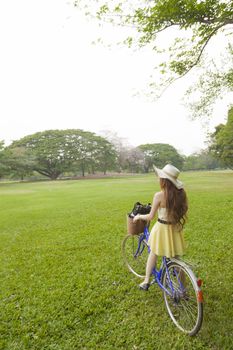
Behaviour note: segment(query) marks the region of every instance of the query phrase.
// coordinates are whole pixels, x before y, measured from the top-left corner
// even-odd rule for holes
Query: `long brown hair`
[[[161,188],[164,192],[165,196],[166,208],[168,212],[168,220],[178,225],[179,228],[182,229],[186,221],[187,217],[188,203],[186,193],[184,189],[177,189],[176,187],[170,180],[166,179],[160,178],[160,184]]]

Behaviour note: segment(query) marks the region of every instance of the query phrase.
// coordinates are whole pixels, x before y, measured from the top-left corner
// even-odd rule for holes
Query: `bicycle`
[[[155,267],[152,273],[153,277],[151,284],[157,284],[162,290],[166,308],[170,317],[176,326],[183,332],[191,336],[196,335],[201,327],[203,319],[203,294],[201,289],[202,281],[201,279],[197,279],[190,266],[189,266],[183,261],[177,258],[170,258],[162,257],[161,265],[158,271]],[[147,242],[150,234],[148,227],[145,225],[144,232],[139,235],[134,235],[128,234],[123,241],[122,246],[124,261],[131,272],[138,277],[143,278],[145,277],[145,269],[148,256],[150,249]]]

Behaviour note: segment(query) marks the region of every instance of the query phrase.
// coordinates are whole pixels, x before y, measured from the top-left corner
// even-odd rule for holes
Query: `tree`
[[[231,43],[233,34],[232,30],[233,20],[233,4],[232,0],[159,0],[129,1],[122,2],[116,1],[104,1],[97,0],[95,9],[97,18],[102,21],[106,21],[123,26],[131,27],[131,33],[134,29],[134,35],[130,35],[125,39],[125,43],[130,47],[134,45],[140,47],[148,45],[156,52],[156,58],[161,54],[161,62],[157,64],[157,68],[160,75],[160,95],[162,91],[174,81],[184,76],[195,69],[195,76],[200,74],[194,89],[199,89],[201,93],[198,99],[191,106],[194,114],[199,115],[211,112],[211,107],[217,98],[225,92],[233,91],[233,47]],[[226,42],[225,48],[220,48],[219,55],[216,55],[217,47],[215,47],[214,54],[207,50],[216,35],[220,35],[222,40]],[[84,5],[86,13],[91,13],[91,7],[85,0],[76,0],[75,4],[80,6]],[[166,38],[165,48],[162,48],[161,40],[164,33],[168,34]],[[158,86],[152,82],[151,87],[158,92]],[[224,62],[221,62],[221,58],[222,50],[224,50]],[[192,88],[189,93],[193,91]]]
[[[14,141],[9,147],[9,149],[20,148],[27,150],[27,154],[35,158],[36,161],[33,167],[33,169],[42,175],[46,176],[53,180],[57,179],[60,174],[66,170],[70,160],[68,148],[69,144],[66,144],[65,132],[61,130],[47,130],[49,131],[40,132],[24,137],[18,141]]]
[[[60,175],[66,171],[81,170],[83,177],[86,171],[93,172],[95,168],[102,169],[105,173],[107,169],[113,166],[115,153],[112,146],[109,142],[91,132],[84,131],[79,129],[69,129],[67,130],[49,130],[32,134],[12,143],[8,149],[12,152],[15,150],[23,152],[28,157],[28,161],[33,159],[32,169],[43,175],[48,177],[53,180],[57,179]]]
[[[142,171],[143,171],[144,159],[144,154],[140,148],[138,147],[134,147],[136,148],[129,148],[127,153],[126,160],[128,170],[132,173],[138,173]]]
[[[190,156],[184,157],[184,159],[183,170],[187,171],[188,170],[212,170],[217,168],[221,168],[221,165],[219,161],[215,158],[213,156],[209,150],[205,150],[200,151],[202,152],[191,154]]]
[[[233,169],[233,107],[229,109],[228,116],[228,117],[227,121],[225,125],[223,124],[218,125],[215,129],[215,131],[211,136],[211,140],[210,149],[215,157],[221,161],[224,165],[232,169]]]
[[[183,162],[183,158],[182,157],[172,145],[166,144],[156,143],[158,144],[146,144],[138,146],[139,149],[143,152],[144,156],[144,170],[147,174],[151,168],[152,169],[153,164],[157,166],[158,167],[163,167],[168,163],[172,164],[180,169],[182,169]]]
[[[100,133],[104,136],[105,140],[106,139],[113,145],[115,150],[117,153],[116,166],[116,170],[119,172],[130,169],[129,168],[129,164],[128,160],[130,156],[129,154],[131,149],[133,147],[129,145],[127,140],[124,138],[118,136],[116,132],[113,132],[109,130],[105,130]]]

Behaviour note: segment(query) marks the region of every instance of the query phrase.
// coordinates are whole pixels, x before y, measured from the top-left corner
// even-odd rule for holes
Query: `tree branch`
[[[210,40],[213,36],[221,27],[225,26],[225,24],[220,24],[222,25],[217,26],[210,34],[206,41],[200,50],[199,54],[196,60],[195,61],[184,73],[177,77],[173,79],[171,83],[170,83],[164,88],[159,96],[160,97],[161,97],[170,85],[178,80],[182,78],[186,75],[198,64],[200,60],[202,55],[205,48],[209,42]]]
[[[218,25],[209,35],[209,36],[204,44],[200,50],[199,54],[196,60],[187,71],[187,73],[195,66],[199,63],[201,57],[205,48],[209,42],[210,40],[217,31],[224,26],[226,25],[222,23],[223,24]]]

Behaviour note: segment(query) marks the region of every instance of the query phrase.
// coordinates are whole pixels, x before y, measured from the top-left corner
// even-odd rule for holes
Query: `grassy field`
[[[198,172],[196,173],[184,173],[181,178],[185,183],[189,199],[189,220],[186,226],[185,235],[188,245],[186,258],[194,263],[196,272],[204,281],[204,320],[202,329],[196,337],[191,338],[184,335],[174,326],[166,311],[160,290],[153,286],[147,294],[138,290],[139,280],[127,271],[122,261],[121,250],[121,242],[126,232],[126,214],[137,200],[144,202],[151,201],[153,194],[159,187],[154,175],[90,180],[0,184],[0,204],[1,208],[0,223],[0,349],[9,350],[27,350],[120,349],[142,350],[159,349],[233,349],[233,274],[231,269],[233,248],[233,172]]]

